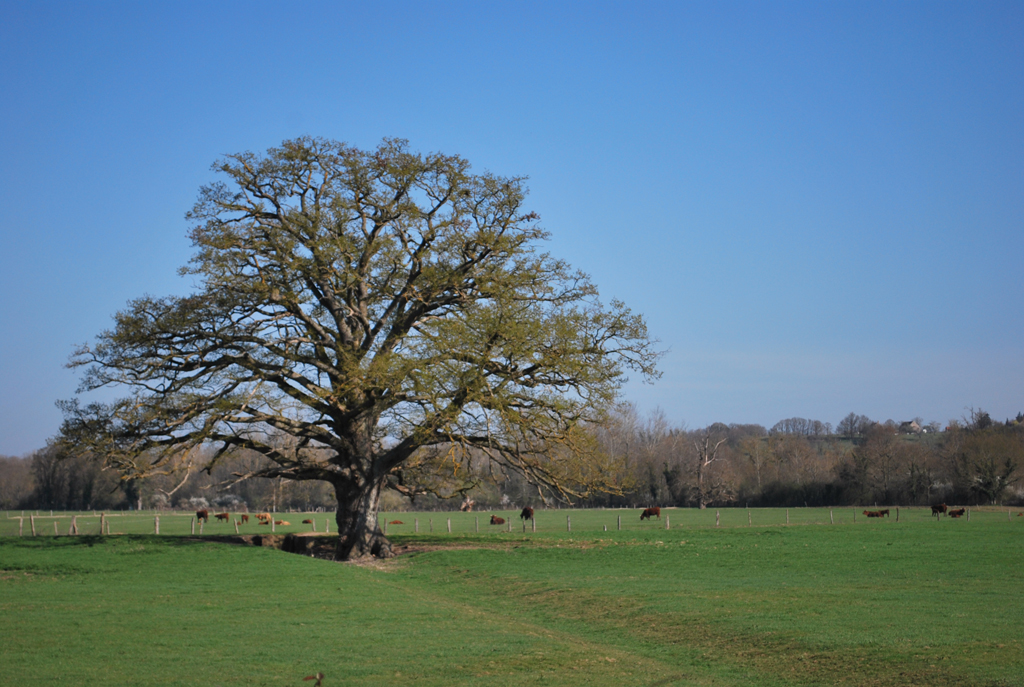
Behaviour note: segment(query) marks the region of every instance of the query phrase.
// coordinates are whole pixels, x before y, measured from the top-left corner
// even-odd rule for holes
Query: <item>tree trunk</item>
[[[377,516],[383,479],[373,482],[350,484],[334,484],[338,503],[336,519],[340,539],[334,560],[345,561],[369,558],[387,558],[393,556],[391,544],[384,535],[379,525]]]
[[[702,510],[707,508],[706,498],[703,480],[703,465],[698,463],[697,480],[697,490],[698,508]]]

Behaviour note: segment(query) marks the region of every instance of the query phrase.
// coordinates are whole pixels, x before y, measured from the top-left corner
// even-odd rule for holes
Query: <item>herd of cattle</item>
[[[949,517],[954,518],[962,517],[966,512],[966,508],[952,509],[948,508],[946,504],[931,505],[932,515],[937,516],[940,514],[945,514]]]
[[[941,514],[945,514],[952,518],[958,518],[964,516],[967,508],[951,509],[944,503],[940,504],[931,506],[932,515],[937,516]],[[891,514],[889,509],[882,509],[875,511],[870,511],[866,510],[862,513],[869,518],[874,518],[887,517]]]
[[[950,509],[945,503],[931,506],[932,514],[936,516],[944,514],[952,518],[962,517],[966,512],[966,508]],[[289,522],[282,520],[274,520],[270,513],[260,513],[255,515],[259,525],[270,525],[272,521],[277,526],[289,526]],[[640,520],[649,520],[654,517],[660,518],[661,511],[660,507],[644,508],[640,516]],[[864,509],[863,514],[869,518],[890,517],[890,508],[871,511]],[[519,517],[524,521],[534,519],[534,509],[530,507],[523,507]],[[207,509],[196,510],[196,519],[205,522],[209,522],[209,513]],[[491,514],[490,525],[504,525],[507,521],[501,517]],[[214,517],[219,521],[228,522],[231,517],[229,513],[215,513]],[[249,514],[241,514],[237,524],[244,524],[249,522],[250,518]],[[399,520],[393,520],[388,524],[397,525],[405,524]],[[303,519],[303,524],[313,524],[312,519]]]
[[[953,518],[962,517],[966,512],[966,508],[950,509],[945,503],[931,506],[933,515],[945,514]],[[640,516],[641,521],[657,517],[660,521],[661,507],[644,508]],[[886,508],[872,511],[866,510],[862,513],[869,518],[875,518],[890,517],[890,509]],[[533,508],[525,507],[519,516],[524,520],[532,520],[534,516]],[[490,525],[505,525],[505,519],[491,514]],[[1017,515],[1024,516],[1024,512]]]
[[[288,521],[280,520],[274,520],[270,513],[260,513],[255,515],[259,525],[270,525],[273,520],[274,526],[287,526],[291,524]],[[196,520],[205,522],[209,522],[209,513],[207,509],[200,509],[195,512]],[[215,513],[214,516],[218,521],[228,522],[231,518],[230,513]],[[247,514],[240,514],[240,519],[236,524],[247,524],[251,517]],[[307,519],[302,522],[309,525],[314,521]]]

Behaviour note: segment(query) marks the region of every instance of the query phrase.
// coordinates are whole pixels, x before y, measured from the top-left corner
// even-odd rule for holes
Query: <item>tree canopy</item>
[[[70,365],[84,368],[81,392],[112,385],[128,394],[113,403],[64,402],[64,436],[93,450],[129,478],[187,468],[189,451],[198,447],[245,448],[266,456],[265,466],[237,478],[268,477],[330,481],[338,496],[339,557],[386,556],[391,549],[375,522],[381,488],[392,488],[411,495],[469,484],[480,468],[516,471],[564,499],[615,487],[585,431],[613,403],[628,372],[653,379],[658,356],[641,317],[619,302],[602,303],[590,278],[538,249],[547,235],[536,214],[525,208],[525,178],[471,173],[469,162],[455,155],[413,153],[404,140],[385,140],[373,151],[319,138],[299,138],[266,152],[229,155],[212,166],[222,180],[203,187],[189,218],[195,254],[183,271],[198,280],[193,294],[179,297],[141,297],[115,316],[115,326],[75,352]]]

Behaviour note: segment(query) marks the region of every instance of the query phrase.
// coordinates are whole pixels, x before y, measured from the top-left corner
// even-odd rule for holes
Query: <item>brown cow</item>
[[[948,506],[943,503],[938,505],[931,505],[932,515],[937,515],[940,513],[947,513]]]
[[[289,526],[290,524],[288,521],[278,520],[276,522],[275,520],[275,525],[282,526]]]
[[[492,514],[490,521],[490,525],[500,525],[505,524],[505,518],[498,517]]]
[[[660,507],[645,508],[640,516],[640,520],[649,519],[655,516],[660,520]]]
[[[243,523],[247,524],[249,521],[249,515],[245,514],[243,514],[239,517],[241,517],[241,523]]]
[[[878,518],[882,517],[882,511],[868,511],[866,510],[862,513],[869,518]]]
[[[399,520],[395,520],[391,521],[387,524],[394,525],[400,525],[404,524],[404,522]]]
[[[222,521],[226,522],[229,521],[230,517],[228,513],[218,513],[220,514],[215,514],[215,518],[216,517],[218,521]]]
[[[261,521],[261,524],[269,524],[272,518],[271,513],[260,513],[256,514],[256,518]]]
[[[963,516],[966,512],[966,508],[961,508],[959,509],[952,509],[948,511],[947,515],[952,518],[958,518]]]
[[[209,515],[207,509],[196,510],[196,518],[200,521],[204,521],[208,522]]]
[[[311,519],[305,519],[301,521],[304,524],[313,524],[313,520]]]
[[[534,517],[534,509],[530,507],[524,507],[521,512],[520,516],[522,520],[532,520]]]

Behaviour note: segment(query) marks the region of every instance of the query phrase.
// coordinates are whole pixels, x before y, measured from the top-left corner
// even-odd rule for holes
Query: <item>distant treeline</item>
[[[619,493],[593,493],[574,504],[587,507],[666,506],[701,507],[739,505],[771,507],[885,504],[921,505],[931,503],[1024,505],[1024,413],[1003,422],[994,421],[987,412],[971,410],[961,421],[925,424],[920,418],[904,422],[878,422],[852,412],[837,425],[801,418],[784,419],[769,429],[757,424],[715,424],[696,430],[671,425],[659,412],[642,418],[632,406],[623,405],[603,425],[590,428],[595,448],[613,459]],[[22,458],[0,456],[0,509],[93,510],[209,507],[227,510],[332,510],[337,506],[332,488],[326,482],[277,479],[250,479],[227,485],[264,465],[262,456],[241,450],[221,458],[211,470],[150,477],[144,480],[123,480],[86,455],[67,454],[51,445]],[[498,474],[497,480],[483,481],[468,493],[477,510],[566,505],[514,474]],[[390,492],[382,497],[381,510],[446,510],[458,508],[463,497],[447,499],[421,495],[413,504],[407,497]],[[197,465],[205,463],[202,455],[194,457]]]
[[[86,455],[68,454],[51,445],[24,458],[0,457],[0,509],[80,510],[187,509],[211,508],[235,511],[254,510],[298,510],[309,511],[319,508],[335,509],[334,492],[327,483],[316,481],[299,482],[280,479],[250,479],[225,488],[225,484],[263,464],[264,459],[245,450],[221,458],[209,473],[199,470],[173,475],[158,475],[142,480],[122,480],[115,472],[102,469],[101,463]],[[203,465],[206,457],[199,455],[193,462]]]
[[[785,419],[768,429],[761,426],[717,423],[695,431],[669,425],[660,414],[642,418],[628,405],[600,432],[606,449],[622,457],[622,483],[630,486],[622,496],[596,494],[584,502],[588,506],[648,505],[701,506],[751,505],[768,507],[879,504],[925,504],[942,501],[960,504],[1024,503],[1024,413],[1002,423],[994,421],[985,411],[973,410],[961,421],[925,424],[920,418],[904,422],[878,422],[852,412],[833,430],[831,424],[802,418]]]

